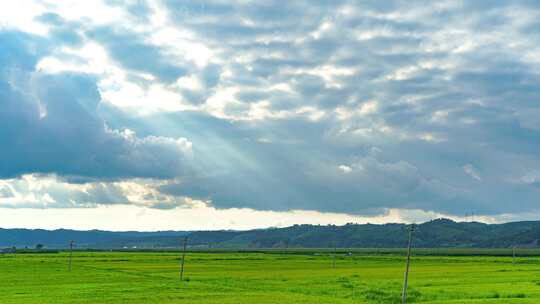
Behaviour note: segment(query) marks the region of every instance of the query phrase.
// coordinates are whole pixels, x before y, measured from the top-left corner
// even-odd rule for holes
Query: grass
[[[67,272],[68,253],[44,254],[14,254],[0,255],[0,304],[26,303],[213,303],[217,304],[248,303],[266,304],[273,303],[401,303],[401,293],[404,265],[404,256],[392,253],[376,254],[366,251],[358,252],[351,256],[339,255],[336,261],[336,268],[332,268],[332,261],[327,252],[314,253],[305,251],[286,254],[274,252],[192,252],[188,254],[185,267],[186,282],[179,282],[180,254],[171,252],[75,252],[73,258],[73,271]],[[410,303],[540,303],[540,257],[520,257],[514,265],[511,257],[497,256],[432,256],[426,253],[412,259],[409,295]]]

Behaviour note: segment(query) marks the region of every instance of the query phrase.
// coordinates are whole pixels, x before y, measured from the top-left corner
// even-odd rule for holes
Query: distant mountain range
[[[78,248],[102,249],[139,248],[157,249],[178,248],[186,235],[189,239],[189,246],[193,248],[347,248],[396,248],[405,246],[408,234],[408,226],[404,224],[348,224],[343,226],[327,225],[296,225],[284,228],[274,228],[243,231],[206,231],[116,232],[93,230],[89,231],[61,230],[0,229],[0,247],[24,247],[33,248],[40,244],[49,249],[66,248],[72,239]],[[525,247],[538,247],[540,236],[540,221],[515,222],[502,224],[488,224],[476,222],[456,222],[446,219],[437,219],[416,226],[414,237],[414,247],[436,248],[443,247],[452,247],[505,248],[514,246]]]

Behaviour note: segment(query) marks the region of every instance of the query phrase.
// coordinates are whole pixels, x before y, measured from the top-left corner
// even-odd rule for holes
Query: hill
[[[183,237],[188,235],[190,247],[211,248],[328,248],[332,247],[345,248],[391,248],[404,247],[406,243],[408,225],[395,223],[378,225],[374,224],[348,224],[343,226],[327,225],[296,225],[284,228],[274,228],[243,231],[196,231],[190,232],[180,231],[142,232],[131,231],[127,232],[61,230],[0,229],[0,247],[27,247],[32,248],[38,244],[42,244],[47,248],[65,248],[70,240],[74,240],[79,248],[111,249],[118,248],[175,248],[180,246]],[[450,247],[503,248],[515,246],[524,247],[537,247],[540,236],[540,221],[516,222],[501,224],[488,224],[476,222],[456,222],[446,219],[438,219],[417,225],[414,237],[414,246],[429,248]]]

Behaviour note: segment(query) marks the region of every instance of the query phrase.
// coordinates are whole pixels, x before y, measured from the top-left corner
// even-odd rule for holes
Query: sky
[[[130,230],[180,230],[247,229],[309,223],[316,224],[419,222],[441,217],[494,223],[540,219],[540,4],[536,1],[398,1],[300,0],[296,1],[206,0],[102,0],[82,1],[22,0],[0,2],[0,227]]]

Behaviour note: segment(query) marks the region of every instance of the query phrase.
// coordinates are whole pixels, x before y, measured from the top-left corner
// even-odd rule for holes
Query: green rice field
[[[0,254],[0,304],[29,303],[188,303],[192,304],[213,303],[217,304],[238,303],[272,304],[279,303],[400,303],[405,264],[405,258],[400,251],[367,251],[338,252],[334,260],[332,251],[262,252],[188,252],[185,263],[185,280],[180,282],[179,275],[181,256],[180,252],[73,252],[72,271],[68,271],[69,252],[39,254]],[[531,254],[527,256],[522,255],[513,260],[507,251],[475,251],[450,251],[448,255],[436,250],[417,250],[411,262],[411,270],[409,282],[409,303],[540,303],[540,258]]]

